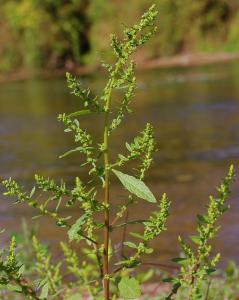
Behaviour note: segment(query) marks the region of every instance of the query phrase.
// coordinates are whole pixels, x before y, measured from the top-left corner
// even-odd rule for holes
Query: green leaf
[[[195,244],[200,245],[201,241],[200,236],[192,235],[194,236],[190,236],[190,238]]]
[[[31,199],[34,194],[36,189],[36,187],[34,186],[31,191],[29,196]]]
[[[112,170],[114,173],[116,175],[126,189],[131,193],[137,196],[137,197],[145,200],[152,203],[156,203],[157,201],[153,194],[145,184],[145,183],[138,179],[134,177],[123,173],[114,169],[113,170]]]
[[[113,227],[117,228],[115,227],[119,228],[117,227],[123,227],[130,224],[132,225],[133,224],[144,224],[148,222],[148,220],[132,220],[134,221],[129,221],[124,223],[118,224]]]
[[[207,275],[210,275],[216,271],[216,269],[214,268],[210,268],[206,269],[206,271]]]
[[[80,147],[75,148],[70,150],[66,152],[60,156],[59,157],[59,158],[63,158],[75,152],[83,150],[82,149],[81,145]]]
[[[198,214],[197,217],[198,220],[200,224],[207,224],[207,220],[206,217]]]
[[[45,278],[43,279],[37,279],[33,282],[35,287],[37,288],[35,289],[40,289],[42,287],[47,283],[47,279]]]
[[[146,254],[150,254],[154,252],[153,248],[146,248],[145,251]]]
[[[180,258],[173,258],[172,261],[178,264],[182,265],[186,263],[187,263],[187,258],[183,258],[179,257]]]
[[[124,264],[129,263],[129,260],[125,260],[127,259],[123,260],[122,260],[115,263],[114,265],[118,266],[119,265],[126,265]]]
[[[72,113],[67,116],[70,117],[70,118],[84,115],[88,115],[88,114],[92,113],[92,111],[88,109],[84,110],[78,111]]]
[[[10,291],[11,291],[15,292],[20,293],[22,292],[22,288],[20,286],[12,284],[7,284],[6,288]]]
[[[134,278],[125,277],[123,278],[122,278],[118,286],[121,298],[126,299],[126,300],[135,299],[141,296],[141,292],[139,282]]]
[[[17,272],[19,277],[23,274],[25,270],[25,266],[23,265],[21,265]]]
[[[124,260],[116,262],[115,264],[116,266],[121,265],[122,265],[126,268],[135,268],[141,264],[141,262],[137,260],[131,261],[133,260],[128,259],[124,259]]]
[[[165,278],[163,278],[162,281],[164,282],[171,283],[175,281],[175,278],[169,277]]]
[[[144,240],[145,240],[145,237],[142,235],[138,233],[132,232],[130,232],[130,235],[139,239]]]
[[[48,283],[47,283],[44,285],[43,286],[41,290],[41,293],[39,297],[41,299],[47,299],[49,290]]]
[[[126,142],[126,144],[125,144],[128,151],[131,152],[132,150],[130,144]]]
[[[71,227],[68,231],[68,235],[70,242],[74,240],[78,240],[78,242],[81,238],[78,233],[81,229],[83,225],[84,225],[87,218],[87,215],[85,214],[81,216]]]
[[[136,244],[132,242],[128,241],[127,241],[123,243],[124,245],[130,247],[128,248],[132,248],[137,249],[138,248]]]

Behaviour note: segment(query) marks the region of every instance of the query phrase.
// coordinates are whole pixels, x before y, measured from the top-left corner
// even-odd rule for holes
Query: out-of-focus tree
[[[62,66],[67,61],[82,63],[82,54],[88,50],[89,46],[86,36],[88,28],[85,11],[89,2],[85,0],[9,0],[0,4],[1,13],[3,17],[1,22],[1,37],[4,37],[5,43],[1,43],[0,50],[3,54],[1,64],[3,69],[10,69],[20,67],[30,68],[57,67]]]
[[[239,51],[239,0],[152,0],[134,0],[128,1],[114,0],[8,0],[0,2],[0,71],[13,70],[20,68],[30,69],[43,68],[62,68],[79,64],[88,64],[93,65],[101,60],[109,59],[111,54],[108,50],[109,34],[115,32],[120,35],[124,26],[133,22],[154,2],[159,12],[158,26],[160,30],[151,43],[138,52],[136,61],[140,61],[187,52],[194,52]]]
[[[222,51],[227,49],[226,45],[230,37],[233,42],[239,44],[238,26],[233,26],[233,23],[239,10],[239,3],[235,0],[202,0],[198,1],[192,0],[155,0],[154,2],[158,6],[159,14],[159,33],[149,47],[144,48],[144,53],[139,52],[140,60],[163,56],[169,56],[183,52],[204,51]],[[92,24],[90,38],[91,39],[92,51],[90,54],[91,62],[107,55],[106,49],[107,42],[104,38],[108,33],[119,30],[124,24],[119,24],[118,19],[125,20],[126,24],[130,20],[135,20],[145,9],[149,4],[149,0],[133,0],[129,2],[116,0],[112,1],[107,1],[95,0],[90,3],[88,14]],[[234,48],[231,41],[231,50],[239,50],[239,46]]]

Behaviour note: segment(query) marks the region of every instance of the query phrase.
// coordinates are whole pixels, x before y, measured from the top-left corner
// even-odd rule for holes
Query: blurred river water
[[[111,145],[113,156],[124,149],[124,143],[132,140],[135,135],[144,128],[145,122],[150,122],[154,125],[159,148],[153,165],[146,180],[147,184],[158,198],[166,191],[172,203],[171,214],[167,223],[168,231],[155,240],[153,245],[156,249],[153,260],[160,262],[169,262],[171,258],[177,256],[179,251],[177,240],[178,235],[186,236],[193,234],[196,227],[196,214],[204,212],[209,194],[215,193],[215,188],[223,177],[231,163],[235,164],[238,174],[239,152],[239,62],[225,64],[197,67],[154,70],[138,73],[138,89],[132,105],[134,113],[127,116],[125,123],[113,135]],[[72,112],[79,109],[80,104],[79,99],[70,95],[64,79],[32,80],[0,84],[0,179],[11,177],[19,181],[29,190],[33,184],[34,173],[51,177],[58,181],[62,178],[71,186],[76,175],[86,180],[86,175],[80,165],[82,159],[76,154],[63,159],[57,159],[60,155],[74,146],[70,135],[63,132],[64,126],[57,121],[57,114],[64,112]],[[229,259],[235,259],[238,263],[239,243],[239,178],[233,186],[230,202],[231,208],[221,220],[222,227],[219,236],[213,243],[222,254],[221,264],[225,265]],[[7,228],[7,233],[20,232],[21,220],[24,216],[31,225],[31,217],[35,212],[24,205],[13,205],[11,199],[0,195],[0,228]],[[57,228],[50,218],[43,217],[39,222],[41,240],[52,245],[56,250],[59,240],[64,239],[65,229]],[[91,133],[95,134],[100,141],[102,123],[99,118],[93,116],[88,119],[84,117],[81,125],[89,127]],[[142,200],[130,212],[130,216],[134,219],[144,218],[153,207]],[[81,79],[97,93],[105,84],[105,77],[98,74]],[[112,199],[116,199],[117,203],[122,202],[124,193],[116,179],[112,177]],[[69,214],[76,218],[78,212],[74,209],[70,209]],[[119,91],[116,96],[116,105],[123,92]],[[2,242],[7,242],[8,238],[4,233]],[[114,238],[121,237],[120,230]]]

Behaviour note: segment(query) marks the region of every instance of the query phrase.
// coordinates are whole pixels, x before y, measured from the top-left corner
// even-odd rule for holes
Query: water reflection
[[[146,71],[147,73],[139,73],[139,85],[133,105],[135,114],[127,116],[127,123],[116,132],[112,148],[115,153],[122,148],[122,140],[131,141],[134,135],[143,128],[147,121],[152,122],[155,128],[160,150],[148,178],[147,182],[157,196],[166,191],[173,203],[172,214],[168,223],[169,232],[154,242],[158,250],[154,254],[156,260],[165,261],[177,254],[178,249],[175,245],[179,233],[184,235],[193,233],[195,226],[195,215],[203,210],[209,194],[214,192],[214,188],[224,175],[230,162],[239,163],[239,64],[232,64],[195,68]],[[1,121],[0,132],[0,178],[14,177],[28,187],[32,185],[32,178],[36,172],[57,179],[64,178],[70,185],[74,176],[79,175],[85,179],[85,175],[79,167],[81,159],[77,155],[61,160],[56,157],[72,147],[71,137],[64,134],[62,125],[57,122],[56,117],[60,112],[72,112],[78,108],[78,99],[69,95],[64,78],[53,80],[38,80],[4,84],[0,85],[0,117]],[[238,179],[233,189],[231,202],[232,208],[223,219],[223,225],[220,238],[214,242],[223,254],[224,262],[231,257],[237,260],[239,244],[238,234],[239,228]],[[1,226],[13,230],[19,229],[20,220],[24,214],[29,220],[34,211],[23,206],[13,206],[8,199],[1,197],[0,205],[1,211]],[[54,244],[64,237],[64,233],[47,219],[41,222],[41,235],[44,240]],[[95,118],[88,120],[84,118],[82,124],[90,127],[90,131],[99,136],[102,122]],[[103,78],[94,77],[83,79],[89,83],[97,93],[104,84]],[[140,218],[144,210],[152,206],[139,201],[139,205],[130,212],[132,218]],[[114,191],[111,195],[118,201],[122,201],[123,192],[113,178]],[[123,91],[118,91],[119,98]],[[72,216],[76,213],[71,211]]]

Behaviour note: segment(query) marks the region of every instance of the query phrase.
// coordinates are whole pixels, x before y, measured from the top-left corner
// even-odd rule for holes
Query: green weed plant
[[[84,88],[77,77],[67,73],[67,82],[71,93],[80,99],[82,106],[79,111],[69,114],[61,113],[57,119],[65,125],[65,132],[73,134],[75,147],[61,156],[61,158],[76,153],[85,158],[81,166],[88,173],[89,179],[86,183],[77,176],[73,188],[68,188],[63,180],[59,183],[39,175],[35,175],[35,185],[30,192],[26,192],[15,180],[11,178],[2,182],[6,189],[5,195],[14,197],[17,204],[25,203],[37,211],[36,217],[49,216],[60,227],[67,229],[68,243],[60,243],[65,259],[56,262],[48,248],[40,243],[34,233],[31,237],[32,253],[34,257],[34,265],[29,279],[27,269],[22,258],[19,254],[15,235],[11,240],[9,249],[3,249],[0,264],[0,283],[2,288],[23,296],[24,299],[54,299],[77,300],[83,298],[84,293],[95,299],[135,299],[141,296],[140,281],[133,271],[142,264],[142,256],[154,252],[150,245],[152,240],[159,237],[162,232],[166,230],[166,221],[169,215],[170,201],[165,193],[158,200],[144,182],[145,176],[153,161],[153,156],[157,148],[154,138],[153,126],[148,123],[132,141],[125,144],[125,151],[113,159],[111,155],[111,141],[114,137],[114,133],[123,122],[126,114],[131,112],[130,105],[136,89],[135,65],[132,56],[138,48],[145,44],[156,32],[156,21],[158,13],[154,4],[141,18],[139,22],[131,27],[124,27],[123,38],[119,39],[116,35],[111,35],[111,44],[115,58],[114,64],[103,64],[110,76],[100,96],[94,96],[89,88]],[[199,299],[202,284],[213,272],[220,255],[211,258],[211,246],[209,242],[217,234],[218,228],[216,224],[219,217],[223,214],[227,207],[225,203],[229,193],[229,187],[234,175],[232,166],[226,178],[218,190],[218,198],[211,197],[206,215],[198,216],[197,235],[191,237],[196,249],[181,238],[179,240],[184,256],[173,260],[181,266],[179,274],[174,278],[165,279],[173,283],[172,292],[164,299],[173,299],[180,287],[188,290],[188,299]],[[115,262],[112,258],[115,253],[111,244],[112,233],[119,228],[123,228],[134,224],[140,224],[143,228],[142,233],[132,232],[124,239],[122,247],[131,248],[131,255],[124,255]],[[146,220],[132,220],[124,219],[129,207],[137,205],[138,201],[146,201],[155,206],[155,210]],[[81,119],[90,115],[98,115],[103,121],[101,141],[99,143],[81,124]],[[114,175],[128,195],[120,204],[117,212],[113,215],[114,200],[111,196],[111,185],[110,180]],[[70,216],[62,216],[61,211],[72,207],[80,212],[78,219],[72,220]],[[115,114],[113,98],[118,89],[124,90],[124,94]],[[137,163],[137,168],[127,172],[125,170],[130,161]],[[74,250],[73,243],[84,245],[80,254]],[[70,276],[71,280],[65,280],[66,275]],[[98,196],[103,193],[103,200]],[[81,259],[87,255],[87,260]]]

